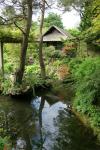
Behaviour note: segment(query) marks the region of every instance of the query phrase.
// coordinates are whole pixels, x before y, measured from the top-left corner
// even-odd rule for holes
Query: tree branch
[[[52,5],[49,5],[47,1],[45,0],[45,3],[50,9]]]
[[[20,28],[14,20],[14,24],[24,35],[25,33],[24,31],[21,27]]]

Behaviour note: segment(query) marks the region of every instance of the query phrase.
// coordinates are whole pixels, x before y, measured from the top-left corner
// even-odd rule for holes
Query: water
[[[74,114],[70,111],[68,106],[69,104],[68,100],[61,98],[62,96],[51,94],[53,93],[48,92],[43,95],[44,94],[38,94],[36,97],[29,101],[21,100],[14,100],[8,97],[0,97],[0,135],[4,136],[6,135],[10,135],[13,147],[12,145],[12,150],[22,150],[20,149],[27,150],[100,150],[100,146],[96,144],[96,137],[93,136],[92,131],[83,126],[82,124]]]

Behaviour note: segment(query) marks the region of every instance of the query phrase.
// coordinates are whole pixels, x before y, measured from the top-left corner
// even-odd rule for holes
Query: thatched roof
[[[60,41],[64,40],[69,39],[73,36],[69,35],[71,34],[67,32],[69,31],[64,31],[64,30],[56,26],[51,26],[43,35],[43,42],[48,42],[53,41],[57,42],[55,41]]]

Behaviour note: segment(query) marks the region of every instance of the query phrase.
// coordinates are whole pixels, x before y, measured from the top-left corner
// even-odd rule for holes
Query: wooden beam
[[[3,56],[3,44],[4,43],[0,42],[0,71],[3,75],[4,73],[4,69]]]

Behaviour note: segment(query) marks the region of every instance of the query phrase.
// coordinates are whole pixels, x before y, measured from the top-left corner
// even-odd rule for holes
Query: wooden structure
[[[56,47],[60,47],[62,45],[63,41],[67,40],[68,39],[72,38],[72,37],[68,31],[64,31],[64,30],[56,26],[51,26],[43,35],[43,43],[46,43],[48,47],[49,46],[52,45]]]
[[[4,49],[3,48],[5,43],[22,43],[22,39],[21,38],[19,39],[8,37],[2,37],[4,38],[0,38],[0,73],[4,74],[4,62],[3,57]]]
[[[11,32],[9,36],[6,32],[2,31],[4,32],[4,35],[2,36],[0,36],[0,73],[4,74],[4,59],[3,61],[4,57],[3,59],[4,48],[3,48],[5,43],[14,43],[19,44],[17,43],[22,44],[22,34],[19,34],[19,36],[16,36],[14,33],[14,36]],[[29,38],[29,42],[31,42],[32,44],[33,40],[33,37],[30,36]]]

